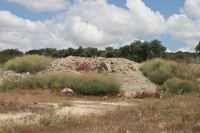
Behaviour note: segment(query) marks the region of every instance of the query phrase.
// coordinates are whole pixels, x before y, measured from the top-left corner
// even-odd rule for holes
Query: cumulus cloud
[[[66,41],[48,28],[43,22],[39,21],[32,21],[18,17],[15,15],[7,11],[0,11],[0,46],[1,50],[11,48],[17,48],[23,51],[26,51],[35,48],[56,47],[65,48],[67,47],[63,45],[65,45],[67,41]],[[69,42],[68,45],[73,47],[74,45]]]
[[[183,8],[180,8],[180,12],[187,15],[188,16],[194,18],[200,18],[200,11],[199,13],[200,7],[200,0],[186,0]]]
[[[67,8],[68,5],[69,7],[70,3],[68,0],[7,0],[7,1],[20,4],[27,7],[29,9],[37,12],[48,11],[54,11],[63,10]]]
[[[59,28],[61,33],[65,35],[64,39],[69,40],[75,44],[80,45],[86,46],[90,45],[98,47],[102,47],[102,45],[106,46],[112,44],[119,44],[120,42],[124,42],[128,40],[131,40],[137,36],[142,35],[146,35],[159,34],[163,32],[162,26],[165,21],[163,16],[158,12],[154,12],[147,8],[141,0],[138,2],[137,0],[127,1],[127,5],[130,10],[126,10],[122,8],[116,7],[117,6],[107,4],[105,0],[87,0],[89,1],[78,0],[73,6],[69,8],[67,12],[59,15],[55,18],[53,23],[63,28],[61,29]]]
[[[171,34],[175,40],[180,40],[188,44],[188,46],[179,50],[187,50],[192,51],[198,42],[200,37],[200,20],[198,19],[193,20],[186,12],[187,3],[182,9],[182,14],[175,14],[171,16],[166,20],[160,12],[155,12],[148,8],[142,0],[127,0],[126,5],[129,9],[123,9],[111,4],[108,4],[106,0],[76,0],[74,4],[68,7],[67,11],[61,13],[51,19],[42,21],[32,21],[21,18],[7,11],[0,11],[0,45],[1,49],[12,48],[18,48],[21,50],[26,51],[35,48],[46,48],[44,47],[61,49],[71,47],[77,48],[78,46],[103,48],[107,46],[112,46],[117,47],[129,44],[139,36],[154,36],[164,34]],[[32,1],[22,0],[9,0],[7,1],[20,3],[35,11],[47,11],[49,8],[39,8],[43,5],[49,5],[56,3],[64,5],[63,9],[65,9],[66,5],[64,0],[36,0],[32,3]],[[40,6],[34,5],[34,2],[40,2]],[[52,6],[52,10],[57,9]],[[28,7],[29,5],[33,6]]]
[[[182,51],[185,51],[187,49],[189,51],[194,51],[194,48],[198,43],[200,36],[200,24],[198,20],[193,20],[187,16],[183,14],[175,14],[172,16],[168,18],[166,25],[166,33],[168,33],[172,35],[175,40],[179,40],[189,45],[188,46],[187,48],[183,48],[184,50]]]
[[[18,17],[16,15],[9,13],[11,12],[5,11],[0,11],[0,26],[1,24],[0,29],[2,31],[24,31],[34,33],[38,32],[36,33],[38,33],[42,32],[46,30],[45,25],[41,22],[39,21],[33,22],[29,20]]]

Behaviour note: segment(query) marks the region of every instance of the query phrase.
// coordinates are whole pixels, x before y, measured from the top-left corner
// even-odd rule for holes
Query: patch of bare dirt
[[[30,106],[45,108],[45,107],[48,108],[50,107],[56,111],[54,112],[58,115],[67,116],[70,114],[71,115],[77,116],[93,114],[98,114],[100,115],[108,111],[109,111],[119,108],[117,107],[122,107],[134,105],[133,103],[121,102],[115,102],[97,101],[74,100],[70,101],[67,101],[71,104],[69,105],[63,105],[60,103],[37,103]],[[26,117],[33,117],[35,118],[31,121],[34,122],[35,122],[45,114],[30,112],[28,110],[25,112],[7,113],[0,113],[0,125],[4,123],[6,121],[11,120],[17,122],[23,122]]]

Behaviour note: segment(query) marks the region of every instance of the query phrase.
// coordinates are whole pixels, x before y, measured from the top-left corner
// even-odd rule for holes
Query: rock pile
[[[4,71],[1,75],[0,73],[0,83],[4,80],[15,78],[23,78],[31,73],[27,72],[28,73],[16,73],[15,71],[9,70],[8,71]]]
[[[80,74],[81,73],[91,70],[100,72],[105,71],[109,73],[113,73],[122,83],[122,87],[121,89],[125,91],[127,96],[135,95],[137,91],[138,92],[155,92],[157,87],[157,86],[150,81],[144,76],[143,75],[139,69],[139,63],[134,62],[126,59],[120,58],[104,58],[100,57],[92,58],[79,57],[69,56],[69,57],[58,59],[51,63],[43,72],[68,72]]]

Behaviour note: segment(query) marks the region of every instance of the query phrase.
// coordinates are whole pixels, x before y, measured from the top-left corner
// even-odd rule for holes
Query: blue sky
[[[85,47],[91,46],[103,49],[108,46],[118,47],[129,44],[136,39],[148,41],[155,39],[162,41],[162,44],[167,47],[169,51],[194,51],[194,48],[198,43],[200,36],[200,13],[198,13],[198,9],[200,9],[200,0],[69,0],[52,0],[50,4],[45,0],[35,0],[31,1],[23,0],[0,0],[0,50],[11,48],[18,48],[19,50],[26,51],[34,48],[35,49],[50,47],[59,49],[71,47],[76,48],[81,45]]]

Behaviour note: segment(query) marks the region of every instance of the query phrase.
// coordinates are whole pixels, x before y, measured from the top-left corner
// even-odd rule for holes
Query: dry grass
[[[95,115],[76,117],[78,116],[73,116],[69,114],[66,116],[47,115],[48,117],[41,119],[43,124],[46,126],[39,125],[25,126],[21,128],[22,126],[18,125],[18,129],[22,132],[53,132],[51,133],[58,132],[79,132],[83,133],[92,132],[101,132],[112,133],[118,132],[122,133],[131,132],[151,132],[155,133],[162,132],[200,132],[200,95],[194,95],[174,96],[169,95],[164,97],[163,99],[155,99],[143,102],[135,106],[123,108],[119,108],[115,111],[109,112],[102,116]]]
[[[42,109],[43,111],[43,108],[35,107],[33,107],[34,103],[65,103],[65,105],[72,105],[66,101],[68,101],[66,96],[58,95],[57,94],[52,92],[53,91],[45,90],[41,90],[37,89],[39,90],[14,90],[0,91],[0,113],[16,112],[25,111],[29,109],[30,111],[34,111]]]
[[[167,80],[174,77],[182,79],[186,79],[195,81],[196,79],[200,77],[200,65],[195,64],[179,63],[178,63],[174,61],[170,61],[157,58],[156,59],[150,60],[143,63],[141,65],[140,69],[143,73],[146,76],[153,82],[157,84],[162,84]]]
[[[94,72],[90,72],[79,75],[72,74],[68,73],[60,73],[56,72],[58,73],[42,73],[35,75],[30,75],[25,78],[21,79],[12,79],[4,80],[2,84],[0,86],[3,90],[10,90],[15,88],[20,89],[24,89],[51,89],[53,90],[58,89],[62,89],[66,87],[70,88],[77,92],[81,94],[88,95],[105,95],[110,92],[118,92],[120,88],[121,85],[118,79],[115,78],[114,75],[99,74]]]
[[[3,74],[4,70],[4,65],[0,64],[0,74]]]
[[[6,61],[5,68],[7,70],[13,70],[20,73],[23,72],[28,72],[35,73],[40,71],[44,69],[45,69],[46,66],[55,59],[51,58],[52,57],[48,57],[37,55],[25,55],[21,57],[17,57],[8,61],[7,63]]]

